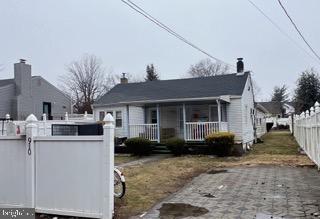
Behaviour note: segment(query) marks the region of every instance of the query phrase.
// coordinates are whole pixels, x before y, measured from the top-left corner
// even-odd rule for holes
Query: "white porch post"
[[[219,129],[219,133],[221,130],[221,105],[220,100],[217,100],[218,110],[218,119]]]
[[[158,103],[157,106],[157,142],[160,143],[160,108]]]
[[[186,125],[186,108],[184,103],[183,105],[183,124],[184,136],[184,140],[187,140]]]

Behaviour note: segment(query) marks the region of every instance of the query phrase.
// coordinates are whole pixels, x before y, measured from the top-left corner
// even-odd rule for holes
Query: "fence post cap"
[[[315,107],[319,107],[320,105],[318,101],[315,102]]]
[[[34,114],[30,114],[26,119],[27,124],[28,123],[37,122],[38,120]]]
[[[309,117],[310,115],[309,109],[308,111],[307,109],[305,113],[306,117]]]
[[[310,114],[313,115],[315,111],[314,107],[311,107],[310,110]]]
[[[106,125],[110,124],[114,124],[115,121],[113,117],[110,113],[107,113],[107,116],[106,114],[103,121],[107,124]]]

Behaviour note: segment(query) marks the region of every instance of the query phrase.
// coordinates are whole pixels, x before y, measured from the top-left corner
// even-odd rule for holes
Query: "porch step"
[[[171,154],[171,152],[172,151],[168,150],[167,146],[163,145],[156,145],[155,147],[154,145],[153,153],[158,154]]]

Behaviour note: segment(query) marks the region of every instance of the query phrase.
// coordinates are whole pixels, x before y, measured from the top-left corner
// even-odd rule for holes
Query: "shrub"
[[[175,156],[179,156],[183,154],[185,146],[185,141],[183,139],[177,138],[171,138],[167,140],[166,144],[169,150],[171,150],[171,151]]]
[[[135,155],[141,156],[144,155],[149,155],[152,151],[152,144],[150,140],[143,138],[139,137],[135,137],[137,138],[132,138],[128,139],[125,141],[125,145],[127,146],[129,152]]]
[[[234,144],[234,139],[235,135],[233,133],[227,132],[218,132],[220,133],[215,133],[209,134],[206,138],[206,143],[208,144],[210,152],[213,154],[220,156],[228,156],[231,154],[232,148]]]

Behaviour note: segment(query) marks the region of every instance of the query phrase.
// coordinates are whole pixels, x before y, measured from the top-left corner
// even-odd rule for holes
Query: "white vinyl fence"
[[[110,219],[112,218],[114,204],[114,174],[114,120],[109,113],[105,118],[104,133],[102,136],[38,136],[39,131],[38,122],[34,116],[30,115],[27,120],[26,131],[26,135],[16,136],[0,136],[0,208],[5,207],[24,207],[35,208],[37,213],[43,213],[81,217],[86,217]]]
[[[76,114],[68,115],[66,112],[64,120],[46,120],[46,114],[42,115],[43,120],[41,121],[37,121],[38,129],[38,136],[51,136],[52,130],[52,125],[54,124],[58,124],[62,125],[67,124],[71,125],[74,124],[78,124],[93,123],[94,121],[92,118],[91,114]],[[8,120],[0,121],[0,136],[15,135],[21,135],[19,134],[25,135],[25,131],[26,121],[11,121],[10,119],[10,115],[6,115],[7,118],[8,116]]]
[[[290,130],[293,132],[296,139],[301,148],[303,149],[310,159],[314,161],[319,168],[320,166],[320,103],[316,102],[314,107],[311,107],[310,111],[303,112],[299,115],[295,115],[293,120],[294,125],[290,124]]]

